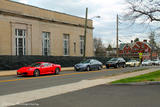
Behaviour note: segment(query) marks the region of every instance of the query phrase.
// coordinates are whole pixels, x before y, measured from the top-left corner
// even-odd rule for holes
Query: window
[[[21,55],[19,56],[24,55],[26,54],[26,30],[24,29],[15,29],[15,45],[16,51],[16,55]]]
[[[80,54],[83,55],[84,53],[84,36],[80,36]]]
[[[42,54],[45,56],[49,56],[50,54],[50,33],[48,32],[43,32],[42,35]]]
[[[145,44],[142,44],[142,48],[144,49],[145,48]]]
[[[69,55],[69,34],[65,34],[63,35],[64,39],[64,44],[63,42],[64,50],[64,54],[65,56]]]
[[[48,63],[43,63],[42,65],[44,65],[44,67],[47,67],[51,65]]]

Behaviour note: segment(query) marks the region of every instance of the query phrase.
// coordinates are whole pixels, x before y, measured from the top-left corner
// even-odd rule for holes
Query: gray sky
[[[102,38],[103,41],[106,46],[109,44],[115,45],[116,35],[116,16],[117,14],[121,15],[125,12],[127,4],[126,4],[125,0],[14,0],[12,1],[17,1],[23,3],[28,4],[39,7],[47,9],[65,13],[70,14],[76,16],[84,17],[85,15],[85,9],[87,6],[89,10],[88,17],[91,18],[95,16],[101,16],[101,18],[94,18],[93,20],[94,28],[95,26],[94,33],[94,37]],[[148,26],[136,23],[136,24],[130,27],[130,23],[129,22],[125,22],[121,20],[120,19],[119,30],[119,37],[122,42],[129,42],[139,36],[140,40],[147,39],[148,37],[148,33],[154,28]]]

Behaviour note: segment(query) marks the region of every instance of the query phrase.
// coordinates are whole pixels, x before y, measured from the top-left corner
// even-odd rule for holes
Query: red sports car
[[[17,70],[17,75],[26,76],[35,76],[35,77],[40,75],[49,74],[59,74],[59,73],[61,70],[61,66],[59,65],[47,62],[38,62],[34,63],[29,66],[20,68],[21,69]]]

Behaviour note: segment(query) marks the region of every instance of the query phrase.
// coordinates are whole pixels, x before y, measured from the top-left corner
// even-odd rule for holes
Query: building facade
[[[84,25],[85,19],[83,18],[70,15],[63,13],[61,13],[40,8],[20,3],[15,2],[8,0],[0,0],[0,55],[34,55],[55,56],[83,56],[84,48]],[[92,56],[94,55],[93,48],[93,31],[92,20],[88,20],[87,31],[86,42],[87,40],[86,49],[86,56]]]

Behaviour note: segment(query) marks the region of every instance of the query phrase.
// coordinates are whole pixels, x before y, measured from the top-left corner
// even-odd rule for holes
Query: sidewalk
[[[3,76],[11,76],[16,75],[16,71],[18,70],[10,70],[6,71],[0,71],[0,77]],[[74,67],[64,67],[60,70],[65,71],[73,71],[74,69]]]

